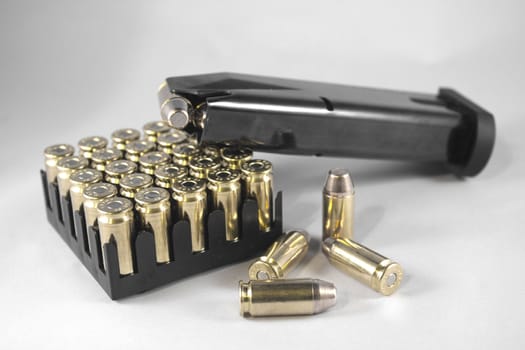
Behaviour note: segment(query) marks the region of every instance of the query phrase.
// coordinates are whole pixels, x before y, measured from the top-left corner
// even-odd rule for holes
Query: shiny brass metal
[[[215,158],[208,156],[204,155],[200,155],[192,158],[189,162],[189,172],[191,176],[204,179],[208,177],[209,172],[221,168],[221,163],[219,158]]]
[[[120,195],[130,199],[134,198],[137,192],[143,189],[153,186],[153,179],[150,175],[141,173],[135,173],[124,176],[121,180],[120,183]]]
[[[155,179],[155,185],[163,188],[171,190],[175,181],[188,175],[188,168],[175,164],[165,164],[167,165],[162,165],[156,168],[154,173]]]
[[[376,291],[384,295],[392,295],[399,287],[403,277],[403,271],[400,265],[360,244],[348,239],[334,239],[329,236],[322,244],[322,250],[332,264],[359,281],[367,285]]]
[[[307,253],[310,239],[309,235],[305,231],[297,230],[291,230],[284,234],[269,247],[264,256],[260,257],[250,265],[248,273],[251,280],[258,280],[279,279],[284,278],[287,273],[297,266]]]
[[[107,148],[103,149],[94,151],[92,155],[91,162],[92,167],[102,172],[104,172],[108,164],[113,161],[121,159],[123,155],[121,151],[115,148]]]
[[[156,147],[156,143],[146,140],[135,140],[137,141],[132,141],[126,144],[125,154],[125,158],[134,162],[138,162],[140,157],[145,153],[154,151]]]
[[[160,134],[157,139],[158,150],[168,154],[173,154],[173,146],[183,143],[188,142],[189,138],[189,134],[182,130],[175,129],[171,129],[170,131]]]
[[[117,185],[120,184],[121,179],[125,176],[136,172],[138,168],[137,164],[129,160],[125,159],[113,161],[106,166],[105,171],[105,180],[110,183]]]
[[[220,150],[221,156],[225,164],[224,165],[233,169],[240,169],[242,164],[243,163],[251,159],[254,153],[249,149],[245,147],[235,146],[231,146],[229,147],[225,147]]]
[[[131,128],[122,128],[124,129],[119,129],[115,131],[111,134],[111,138],[113,142],[113,146],[119,150],[125,151],[127,143],[134,141],[139,140],[141,135],[139,130]]]
[[[102,181],[103,177],[102,173],[100,171],[93,169],[88,168],[74,171],[70,177],[70,193],[72,208],[73,212],[80,210],[81,205],[84,201],[83,193],[85,188],[92,184]]]
[[[180,129],[184,128],[189,123],[193,123],[193,107],[190,101],[185,98],[174,93],[170,90],[168,85],[165,80],[159,87],[158,96],[159,103],[162,119],[168,122],[172,127]]]
[[[226,168],[222,168],[213,171],[208,174],[208,189],[210,190],[214,209],[221,209],[224,211],[225,223],[225,230],[226,240],[231,241],[235,241],[239,239],[239,213],[241,209],[241,194],[240,171]]]
[[[354,185],[352,179],[348,170],[336,168],[329,171],[323,190],[323,240],[329,237],[335,238],[340,238],[353,239],[354,212]]]
[[[204,155],[216,158],[220,157],[220,148],[218,145],[214,144],[207,144],[205,145],[201,145],[202,151]]]
[[[102,246],[107,243],[113,238],[117,246],[119,269],[121,275],[128,275],[134,273],[133,263],[131,241],[131,236],[134,227],[133,210],[133,205],[130,199],[119,197],[115,197],[103,200],[97,206],[98,215],[97,218],[101,244]],[[103,254],[104,267],[107,271],[107,256]]]
[[[144,135],[145,135],[145,139],[152,142],[157,142],[158,136],[161,134],[169,132],[172,129],[166,121],[154,121],[146,123],[143,127]]]
[[[181,144],[173,146],[173,161],[177,164],[183,166],[188,166],[190,160],[194,157],[198,156],[202,153],[200,149],[197,145],[190,143],[185,143]]]
[[[118,191],[116,186],[112,184],[106,183],[98,183],[92,184],[86,187],[83,192],[83,205],[84,215],[86,226],[86,232],[88,232],[90,227],[95,226],[98,214],[97,207],[102,200],[114,197],[117,195]],[[91,244],[88,239],[89,250],[91,251]]]
[[[45,148],[44,152],[45,162],[45,167],[46,175],[48,183],[52,183],[56,181],[57,176],[58,172],[57,167],[57,162],[65,157],[71,156],[74,154],[75,150],[73,146],[66,144],[56,144]]]
[[[258,280],[246,282],[239,281],[240,307],[240,312],[242,317],[281,316],[304,315],[310,315],[322,312],[336,304],[336,288],[332,283],[317,279],[279,279],[277,280]]]
[[[243,183],[246,195],[256,199],[258,206],[258,217],[259,229],[264,232],[270,231],[273,218],[273,191],[272,184],[273,180],[272,169],[272,164],[266,160],[253,159],[242,163],[241,167]]]
[[[94,151],[106,148],[108,144],[108,140],[104,137],[98,136],[87,137],[83,138],[78,142],[78,146],[80,150],[80,155],[87,159],[91,159],[92,154]]]
[[[74,171],[84,169],[89,166],[89,162],[86,158],[79,156],[69,156],[63,158],[57,162],[57,172],[58,170],[57,178],[58,188],[60,196],[65,197],[68,195],[70,187],[70,176]]]
[[[173,186],[173,197],[176,201],[179,218],[188,220],[190,226],[192,246],[192,252],[199,252],[204,251],[206,246],[205,237],[205,226],[207,194],[206,193],[206,180],[190,177],[185,177],[176,181]]]
[[[171,157],[167,154],[163,152],[159,151],[152,151],[154,152],[149,152],[142,155],[139,159],[139,167],[140,171],[147,174],[152,175],[154,174],[156,168],[159,166],[168,164],[171,160]]]
[[[153,233],[155,242],[156,259],[157,263],[166,263],[170,261],[169,240],[168,236],[171,225],[171,215],[170,194],[166,189],[155,187],[151,187],[140,191],[135,195],[136,209],[140,218],[140,226],[142,229]]]

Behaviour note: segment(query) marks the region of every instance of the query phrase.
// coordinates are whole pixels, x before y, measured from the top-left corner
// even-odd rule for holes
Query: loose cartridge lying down
[[[254,150],[292,154],[408,160],[445,163],[450,166],[451,171],[460,176],[474,176],[482,170],[490,158],[495,138],[494,116],[452,89],[440,89],[437,95],[365,88],[323,83],[228,73],[211,74],[168,78],[162,84],[158,93],[161,116],[176,128],[198,133],[199,142],[210,143],[238,141]]]

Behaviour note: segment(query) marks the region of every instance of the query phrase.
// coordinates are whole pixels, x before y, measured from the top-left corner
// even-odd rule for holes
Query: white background
[[[523,114],[525,79],[524,3],[519,1],[325,1],[320,2],[292,1],[177,1],[1,1],[0,6],[0,119],[2,159],[0,209],[3,229],[0,235],[0,349],[68,349],[143,348],[154,349],[267,347],[375,349],[495,349],[524,349],[525,299],[523,212],[525,208]],[[291,276],[324,278],[338,286],[338,305],[328,312],[312,317],[246,320],[239,316],[237,280],[247,278],[247,262],[206,273],[122,301],[111,301],[46,222],[38,172],[43,164],[43,147],[59,142],[76,143],[83,135],[108,134],[117,127],[141,127],[146,121],[158,119],[155,89],[166,76],[229,71],[428,92],[435,92],[439,86],[452,86],[496,115],[497,141],[491,161],[479,177],[462,180],[446,174],[437,174],[416,166],[394,162],[260,155],[274,161],[276,188],[284,190],[285,226],[308,229],[314,238],[310,256]],[[350,168],[356,183],[356,240],[402,263],[407,277],[396,295],[383,297],[331,267],[319,252],[321,189],[327,169],[336,166]]]

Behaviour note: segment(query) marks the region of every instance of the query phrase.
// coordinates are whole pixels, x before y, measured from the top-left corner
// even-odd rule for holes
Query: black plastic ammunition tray
[[[152,232],[142,231],[134,232],[132,236],[132,247],[135,272],[130,275],[120,276],[116,245],[113,240],[101,247],[97,227],[92,227],[86,232],[83,210],[72,213],[71,203],[68,198],[60,198],[57,183],[48,184],[45,171],[41,171],[47,218],[49,222],[111,298],[115,300],[149,290],[176,280],[218,267],[250,259],[263,252],[282,232],[282,193],[278,192],[275,198],[274,219],[270,232],[261,232],[258,226],[256,201],[251,198],[244,198],[240,215],[239,241],[232,242],[225,240],[225,231],[224,212],[219,209],[211,211],[207,215],[206,251],[193,254],[191,247],[190,225],[186,220],[178,220],[172,227],[170,240],[172,259],[169,263],[157,264],[156,259],[154,238]],[[106,253],[107,260],[107,272],[104,268],[101,248]],[[95,247],[90,255],[88,246]]]

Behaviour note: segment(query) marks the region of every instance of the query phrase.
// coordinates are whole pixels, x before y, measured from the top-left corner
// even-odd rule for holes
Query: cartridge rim
[[[250,265],[248,273],[251,280],[264,280],[279,279],[284,277],[284,273],[281,267],[272,259],[266,259],[266,257],[262,257]]]
[[[82,138],[78,143],[79,148],[80,150],[90,152],[99,149],[107,147],[108,141],[105,137],[99,136],[90,136],[88,137]]]
[[[129,160],[125,159],[122,159],[118,160],[112,161],[108,163],[105,170],[106,174],[112,176],[127,175],[135,172],[138,168],[137,164]]]
[[[221,166],[219,158],[209,156],[205,155],[200,155],[197,157],[193,157],[190,161],[189,165],[190,169],[198,171],[209,170],[213,170],[218,168]]]
[[[59,160],[57,164],[57,168],[59,171],[70,170],[77,170],[82,169],[88,166],[89,164],[88,160],[85,158],[81,156],[69,156],[63,158]]]
[[[88,168],[86,169],[82,169],[75,171],[71,174],[70,179],[71,184],[89,184],[98,182],[102,180],[102,174],[100,171],[93,169]]]
[[[130,142],[126,144],[126,154],[137,155],[155,150],[155,143],[151,141],[145,140],[136,140]]]
[[[123,128],[121,129],[115,130],[111,135],[112,141],[115,143],[126,143],[137,140],[140,138],[140,131],[136,129],[132,128]]]
[[[117,194],[117,189],[115,185],[108,183],[104,183],[98,182],[100,183],[95,183],[88,186],[84,189],[83,196],[87,199],[94,199],[92,200],[102,199],[114,196]]]
[[[182,157],[194,156],[201,153],[201,151],[198,146],[194,144],[186,142],[187,143],[183,143],[175,145],[174,145],[172,149],[175,156],[184,156]]]
[[[74,147],[68,144],[56,144],[46,147],[44,150],[44,154],[47,159],[54,159],[66,157],[71,156],[73,155],[75,151]]]
[[[170,129],[170,131],[160,134],[157,139],[157,143],[162,147],[172,147],[173,145],[182,143],[188,140],[189,138],[189,134],[181,130],[174,129]]]
[[[177,180],[173,185],[173,190],[177,193],[192,193],[204,191],[206,188],[206,181],[203,179],[188,176]]]
[[[240,171],[232,169],[226,168],[220,168],[210,172],[208,175],[208,180],[213,183],[225,183],[234,182],[240,180],[241,175]]]
[[[119,150],[115,148],[107,148],[103,149],[97,150],[93,152],[91,158],[92,162],[99,164],[106,164],[112,161],[119,160],[122,156],[122,152]]]
[[[153,183],[153,179],[150,175],[142,173],[134,173],[125,176],[121,179],[120,184],[121,190],[137,191],[144,188],[151,186]]]
[[[229,147],[225,147],[220,150],[221,156],[224,159],[228,161],[230,160],[233,161],[243,160],[247,160],[252,157],[253,153],[249,148],[237,146],[227,146]]]
[[[266,174],[271,172],[272,170],[272,163],[266,160],[260,159],[252,159],[245,162],[241,165],[241,171],[245,174]]]
[[[146,135],[152,136],[156,136],[163,133],[170,131],[172,129],[166,121],[160,120],[156,120],[158,121],[152,121],[147,123],[143,125],[143,130]]]
[[[154,151],[145,153],[141,156],[140,155],[139,161],[140,165],[144,167],[154,167],[168,163],[171,159],[169,155],[163,152],[157,151]]]
[[[170,199],[170,194],[166,189],[158,187],[148,187],[150,188],[143,189],[138,192],[135,197],[136,202],[141,205],[146,205],[155,204],[167,201]]]
[[[380,265],[375,272],[373,277],[375,280],[375,289],[382,294],[386,296],[392,295],[400,287],[403,276],[403,270],[400,264],[393,262],[387,259],[380,263]]]
[[[129,199],[122,197],[114,197],[112,198],[104,199],[97,205],[97,209],[99,213],[104,214],[119,214],[124,212],[129,211],[133,208],[133,204]]]

